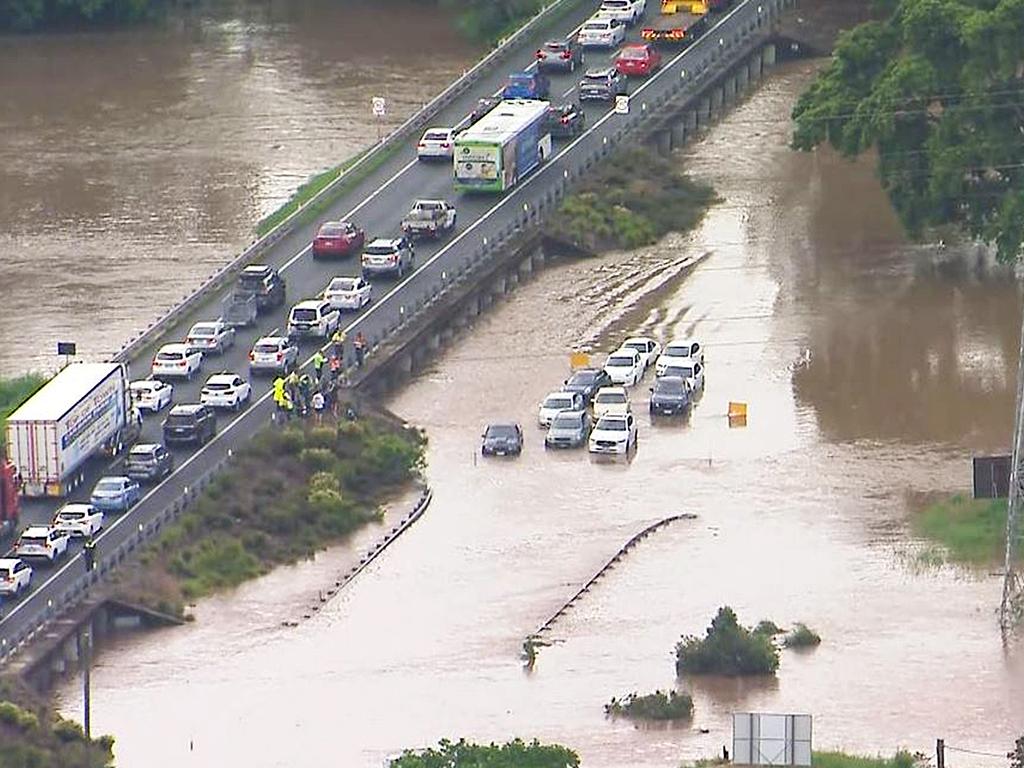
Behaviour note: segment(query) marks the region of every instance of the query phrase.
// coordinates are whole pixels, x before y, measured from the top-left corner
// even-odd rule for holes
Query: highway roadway
[[[419,162],[415,155],[417,136],[409,139],[398,153],[336,203],[320,220],[349,219],[366,229],[368,239],[398,234],[400,220],[417,198],[446,198],[458,206],[458,230],[443,241],[417,244],[415,271],[401,282],[378,278],[373,279],[373,303],[361,312],[348,314],[342,319],[351,336],[355,326],[371,339],[383,336],[389,321],[383,305],[401,289],[401,300],[410,295],[429,296],[435,288],[439,267],[465,259],[466,237],[484,217],[515,215],[510,205],[499,211],[499,196],[454,194],[450,163]],[[359,257],[333,261],[313,261],[309,247],[318,222],[302,227],[280,240],[262,261],[278,267],[287,283],[288,298],[284,307],[260,316],[257,327],[239,330],[234,347],[221,357],[210,357],[193,382],[174,382],[175,403],[197,402],[202,385],[209,374],[226,370],[247,375],[247,354],[257,338],[285,329],[287,312],[295,302],[317,295],[334,276],[359,274]],[[109,518],[97,545],[97,557],[100,561],[171,504],[184,490],[267,423],[271,412],[268,379],[254,379],[252,403],[244,412],[220,415],[218,436],[201,450],[175,449],[176,472],[156,487],[147,489],[142,500],[126,515]],[[85,571],[77,544],[68,558],[51,568],[38,568],[32,590],[19,601],[5,603],[0,624],[0,652],[44,611],[46,602],[54,600]],[[596,0],[563,17],[554,27],[525,41],[504,68],[490,73],[436,118],[434,125],[457,125],[466,119],[479,98],[497,93],[509,72],[534,66],[533,52],[546,40],[570,35],[598,6]],[[582,69],[573,74],[551,74],[551,102],[573,101]],[[22,525],[49,522],[60,503],[52,499],[24,503]],[[117,474],[118,460],[109,465],[97,461],[88,467],[87,480],[71,500],[83,500],[101,475]],[[182,321],[182,335],[193,322],[218,318],[226,289]],[[160,442],[163,414],[145,416],[142,442]],[[613,105],[589,103],[586,107],[588,132],[610,114]],[[586,69],[610,65],[616,51],[592,50],[586,52]],[[149,358],[131,361],[132,378],[143,378],[149,374]],[[556,140],[553,160],[588,137],[575,140]],[[307,362],[318,345],[313,340],[302,344],[300,360]],[[626,39],[631,42],[639,38],[639,26]],[[642,86],[633,81],[630,92]],[[531,184],[528,177],[519,187]]]

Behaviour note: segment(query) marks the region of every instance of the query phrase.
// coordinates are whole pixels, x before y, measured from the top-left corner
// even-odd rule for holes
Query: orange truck
[[[642,40],[664,45],[688,45],[703,34],[709,26],[709,14],[726,10],[733,0],[661,0],[660,13],[641,29]]]
[[[0,541],[16,533],[19,517],[19,493],[17,473],[13,464],[0,453]]]

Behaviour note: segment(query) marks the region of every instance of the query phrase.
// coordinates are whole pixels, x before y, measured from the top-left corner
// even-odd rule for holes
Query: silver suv
[[[270,373],[287,374],[296,367],[298,355],[298,347],[285,337],[277,336],[269,336],[258,339],[249,354],[249,364],[250,378],[260,373]]]
[[[401,278],[407,270],[412,268],[415,254],[413,245],[410,239],[405,236],[391,239],[377,238],[364,248],[361,258],[362,274],[364,278],[382,274],[393,274]]]

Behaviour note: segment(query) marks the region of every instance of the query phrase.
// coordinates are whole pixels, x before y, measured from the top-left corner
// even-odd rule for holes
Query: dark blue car
[[[540,72],[533,71],[529,72],[518,72],[510,75],[502,93],[502,99],[522,99],[541,100],[547,98],[550,90],[550,82],[547,76]]]
[[[692,391],[687,381],[681,377],[665,376],[656,379],[655,386],[651,389],[650,410],[651,415],[687,415],[692,407]]]

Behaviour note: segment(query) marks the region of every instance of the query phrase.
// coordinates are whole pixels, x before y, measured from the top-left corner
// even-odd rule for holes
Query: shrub
[[[535,740],[529,743],[516,739],[505,744],[478,745],[461,740],[457,742],[442,740],[437,747],[414,751],[408,750],[390,764],[391,768],[573,768],[580,765],[579,757],[574,751],[560,745],[544,745]]]
[[[703,638],[684,636],[676,647],[676,668],[678,674],[717,674],[731,676],[774,674],[779,664],[778,652],[767,635],[755,633],[741,626],[734,611],[725,605],[718,612]]]
[[[639,696],[634,692],[622,699],[613,698],[605,707],[605,713],[608,715],[660,721],[687,719],[692,716],[693,703],[690,695],[673,691],[665,692],[658,690],[651,694]]]
[[[54,723],[52,729],[55,736],[63,742],[81,741],[85,741],[85,736],[82,726],[75,722],[58,717]]]
[[[12,702],[6,701],[0,702],[0,722],[7,724],[23,731],[32,730],[39,728],[39,720],[36,714],[28,710],[22,708]]]
[[[773,621],[764,619],[757,624],[753,631],[755,634],[764,635],[771,637],[782,633],[782,629],[776,625]]]
[[[328,472],[334,468],[337,464],[337,459],[334,453],[328,448],[319,447],[317,448],[306,448],[301,451],[299,458],[302,464],[308,469],[313,472]]]
[[[784,640],[784,645],[788,648],[814,647],[821,643],[821,637],[804,623],[797,623],[793,631],[787,634]]]

